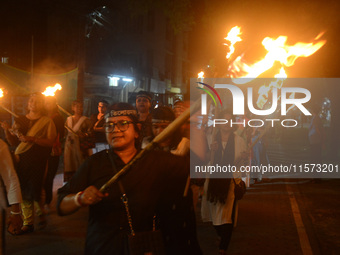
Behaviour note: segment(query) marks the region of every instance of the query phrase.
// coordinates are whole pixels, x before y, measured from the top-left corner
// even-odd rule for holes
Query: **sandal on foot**
[[[19,235],[21,231],[21,228],[16,228],[12,225],[14,224],[9,224],[7,228],[7,232],[11,234],[12,235]]]
[[[21,229],[21,230],[17,232],[17,235],[20,235],[28,233],[32,233],[34,230],[34,226],[32,225],[24,225]]]

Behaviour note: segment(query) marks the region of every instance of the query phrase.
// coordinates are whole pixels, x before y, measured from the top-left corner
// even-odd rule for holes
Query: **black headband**
[[[115,111],[117,110],[111,110],[110,112],[106,114],[105,118],[111,117],[124,116],[137,116],[137,111],[135,110],[121,110]]]

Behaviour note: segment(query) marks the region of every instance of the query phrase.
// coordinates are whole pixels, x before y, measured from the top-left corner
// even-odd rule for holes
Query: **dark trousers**
[[[228,247],[231,239],[233,229],[233,225],[231,222],[230,224],[216,225],[214,227],[218,235],[221,239],[220,241],[219,248],[221,250],[227,250]]]
[[[44,185],[45,195],[46,196],[45,200],[45,204],[50,204],[52,200],[53,196],[53,184],[54,178],[58,169],[59,164],[59,160],[60,156],[49,156],[48,161],[48,168],[46,176]]]
[[[228,248],[231,238],[233,230],[235,217],[236,200],[234,200],[232,211],[232,222],[234,223],[230,223],[219,225],[214,225],[214,227],[219,237],[221,238],[219,246],[219,249],[222,250],[226,251]]]

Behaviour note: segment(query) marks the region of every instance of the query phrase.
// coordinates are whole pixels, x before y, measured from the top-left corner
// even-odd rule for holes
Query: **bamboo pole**
[[[73,134],[78,137],[78,134],[72,129],[66,125],[66,122],[64,126],[64,127]]]
[[[57,105],[59,109],[60,110],[64,113],[69,116],[72,116],[72,114],[67,111],[62,107],[58,104]]]
[[[19,116],[7,108],[1,104],[0,105],[1,109],[2,108],[16,118],[20,117]]]

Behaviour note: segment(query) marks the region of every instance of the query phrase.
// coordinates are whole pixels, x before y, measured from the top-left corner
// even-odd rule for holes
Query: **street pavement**
[[[250,185],[245,196],[239,203],[239,214],[237,224],[234,230],[231,242],[227,254],[239,255],[248,254],[327,254],[340,254],[340,222],[339,218],[340,212],[340,202],[338,198],[340,193],[340,179],[324,179],[316,183],[306,179],[266,179],[259,183]],[[73,215],[62,217],[57,216],[55,209],[55,201],[54,201],[48,216],[48,224],[46,228],[23,236],[12,236],[6,233],[7,243],[7,255],[35,255],[39,254],[72,255],[83,254],[83,250],[85,238],[87,221],[87,209],[83,208]],[[197,212],[198,237],[204,255],[218,255],[218,239],[211,223],[203,223],[200,219],[199,202]],[[55,180],[55,190],[62,185],[62,174],[58,174]]]

